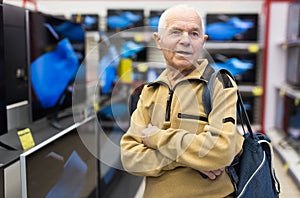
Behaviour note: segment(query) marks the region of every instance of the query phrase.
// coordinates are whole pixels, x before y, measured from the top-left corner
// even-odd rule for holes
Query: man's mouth
[[[182,56],[188,56],[193,54],[191,52],[183,51],[176,51],[176,53]]]

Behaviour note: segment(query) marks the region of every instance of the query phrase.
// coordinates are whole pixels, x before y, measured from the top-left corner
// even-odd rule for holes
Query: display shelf
[[[260,43],[256,43],[238,42],[217,42],[207,41],[205,45],[205,48],[208,50],[229,50],[233,49],[238,50],[246,50],[250,52],[255,53],[262,49],[262,45]]]
[[[293,86],[286,83],[284,83],[282,84],[277,86],[277,88],[280,92],[281,97],[282,96],[285,95],[289,96],[298,100],[300,100],[300,88],[298,87]]]
[[[238,85],[240,91],[242,92],[249,93],[255,96],[261,96],[263,91],[261,86],[249,85]]]
[[[288,40],[282,43],[281,42],[281,46],[285,49],[289,47],[297,47],[298,46],[299,48],[300,44],[300,38],[298,38],[294,40]]]
[[[119,38],[117,37],[124,39],[129,39],[138,42],[151,42],[149,41],[153,40],[153,32],[155,31],[150,31],[141,29],[137,29],[136,31],[127,30],[118,32],[106,32],[106,33],[108,37],[112,37]]]
[[[299,150],[297,154],[297,152],[294,148],[290,146],[285,135],[284,136],[285,133],[276,129],[272,129],[268,131],[267,130],[267,134],[271,140],[275,152],[278,154],[284,165],[285,170],[289,173],[292,178],[299,189],[300,189],[300,171],[299,173],[300,167],[300,159]]]

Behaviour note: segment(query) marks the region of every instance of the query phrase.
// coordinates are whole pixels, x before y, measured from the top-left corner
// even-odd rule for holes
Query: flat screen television
[[[229,70],[235,77],[237,84],[242,85],[251,85],[256,84],[256,80],[257,80],[256,76],[257,64],[257,55],[253,53],[239,53],[225,52],[221,52],[219,53],[210,53],[210,56],[213,58],[214,62],[211,66],[215,66],[218,68],[225,68]]]
[[[221,13],[216,14],[214,13],[208,13],[206,17],[205,29],[208,36],[208,40],[213,41],[225,41],[248,42],[258,42],[258,14],[254,13],[245,14]]]
[[[107,31],[112,32],[116,32],[129,29],[132,28],[140,27],[144,26],[144,10],[142,9],[108,9],[107,11],[106,24]]]
[[[81,23],[86,31],[98,31],[99,29],[99,15],[97,14],[72,14],[71,17],[72,22]]]
[[[28,11],[27,14],[28,21],[27,25],[28,35],[28,44],[30,53],[29,62],[30,83],[29,90],[30,116],[32,122],[45,117],[50,118],[57,118],[60,112],[72,106],[72,96],[74,89],[74,83],[76,79],[76,86],[81,94],[76,94],[76,97],[83,97],[81,98],[76,98],[77,103],[85,100],[85,67],[83,62],[85,53],[85,33],[81,24],[72,22],[68,20],[41,13],[39,13]]]
[[[1,94],[5,94],[5,101],[6,105],[10,105],[24,101],[28,99],[27,62],[26,30],[25,25],[25,10],[24,8],[7,4],[0,4],[0,19],[1,39],[0,45],[1,50],[0,54],[1,64],[4,68],[1,68],[2,75],[4,76],[1,81],[5,82],[5,89],[1,89]]]
[[[3,29],[4,25],[3,24],[3,11],[4,10],[0,9],[0,90],[2,90],[0,96],[0,135],[1,135],[7,132],[7,125],[6,106],[6,96],[5,92],[6,88],[5,74],[4,55],[4,46]]]
[[[161,14],[165,11],[163,10],[150,10],[148,20],[148,24],[154,31],[158,31],[158,25]]]
[[[99,173],[98,168],[98,162],[97,157],[94,156],[86,146],[82,140],[81,136],[83,131],[85,136],[96,142],[95,118],[86,120],[79,124],[75,124],[53,136],[45,141],[28,150],[20,155],[21,179],[21,183],[22,197],[86,197],[84,198],[98,197],[98,177]]]
[[[27,61],[26,40],[25,17],[25,9],[20,7],[7,4],[0,4],[0,91],[1,89],[0,98],[0,135],[6,133],[9,128],[8,124],[7,111],[7,106],[22,102],[28,100],[28,92],[27,69]]]

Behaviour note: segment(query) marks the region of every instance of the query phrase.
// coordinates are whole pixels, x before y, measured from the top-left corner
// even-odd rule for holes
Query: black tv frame
[[[100,26],[99,21],[100,23],[100,16],[98,14],[94,14],[90,13],[92,14],[87,13],[81,14],[77,13],[79,14],[72,14],[71,16],[71,20],[74,22],[83,24],[84,29],[87,31],[99,31]],[[86,17],[91,17],[95,19],[96,21],[97,22],[90,27],[86,27],[84,22],[85,18]]]
[[[96,130],[93,130],[95,125],[95,117],[90,117],[79,123],[76,123],[58,133],[32,148],[24,152],[20,156],[21,180],[21,185],[22,197],[37,197],[44,196],[61,180],[60,176],[64,174],[63,170],[74,152],[75,151],[78,155],[77,159],[87,165],[87,167],[93,170],[88,169],[85,176],[83,189],[80,192],[82,197],[84,192],[84,197],[99,197],[99,163],[97,158],[91,153],[90,148],[86,147],[85,143],[82,139],[81,135],[84,131],[85,135],[92,135],[96,146],[96,140],[97,134]],[[72,161],[73,164],[79,161]],[[76,174],[72,176],[76,177]],[[68,179],[72,181],[72,178]]]
[[[107,23],[107,20],[106,23],[106,31],[109,32],[116,32],[124,30],[127,30],[132,28],[133,31],[137,31],[138,27],[143,27],[145,25],[144,20],[145,20],[144,11],[143,9],[115,9],[109,8],[111,9],[107,9],[107,14],[106,21],[110,16],[115,15],[120,15],[125,12],[131,12],[135,14],[137,14],[141,16],[141,19],[139,21],[135,22],[131,25],[125,28],[119,29],[110,28]]]
[[[205,26],[209,25],[216,22],[225,22],[227,18],[237,17],[242,20],[249,20],[254,22],[254,27],[249,29],[245,32],[241,34],[230,39],[222,40],[217,40],[213,39],[208,35],[208,41],[215,42],[258,42],[259,38],[259,14],[257,13],[207,13],[205,19]]]
[[[42,108],[42,107],[37,100],[34,94],[32,86],[31,79],[29,79],[29,86],[28,90],[29,94],[29,119],[31,123],[44,118],[47,118],[52,126],[59,129],[63,129],[65,127],[59,125],[59,120],[72,115],[70,111],[73,104],[73,97],[74,85],[76,87],[76,91],[80,91],[81,94],[77,94],[76,96],[81,98],[76,98],[76,102],[83,102],[86,98],[86,69],[84,64],[85,48],[85,40],[81,41],[71,41],[72,46],[76,53],[80,53],[82,57],[81,60],[79,57],[79,64],[77,72],[77,76],[74,76],[74,81],[76,78],[76,84],[72,81],[69,86],[72,86],[73,91],[67,90],[62,94],[65,98],[63,104],[57,104],[53,107],[49,108]],[[42,29],[42,32],[32,32],[35,30],[31,27],[32,19],[48,22],[52,20],[58,22],[58,21],[72,23],[78,25],[82,24],[75,23],[69,20],[56,17],[55,16],[43,13],[38,13],[30,11],[26,11],[27,21],[27,31],[28,55],[28,72],[30,76],[31,63],[37,58],[45,53],[38,50],[41,49],[34,49],[51,43],[57,45],[58,41],[53,41],[55,39],[51,37],[48,28]],[[53,40],[51,41],[45,41],[47,44],[41,43],[44,38],[45,39]],[[32,53],[36,51],[39,51],[38,53]],[[38,40],[40,43],[37,43]]]
[[[216,58],[219,53],[222,57],[222,55],[228,58],[237,58],[240,60],[249,62],[253,63],[253,68],[240,75],[237,75],[235,76],[237,84],[240,85],[254,85],[258,84],[257,72],[258,68],[258,55],[255,53],[249,53],[230,51],[224,51],[220,52],[211,52],[210,55],[215,62],[222,62]]]

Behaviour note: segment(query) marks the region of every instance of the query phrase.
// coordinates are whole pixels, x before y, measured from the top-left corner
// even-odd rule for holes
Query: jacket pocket
[[[204,116],[198,115],[194,115],[188,114],[178,113],[178,118],[185,119],[199,120],[200,121],[208,122],[208,118]]]

